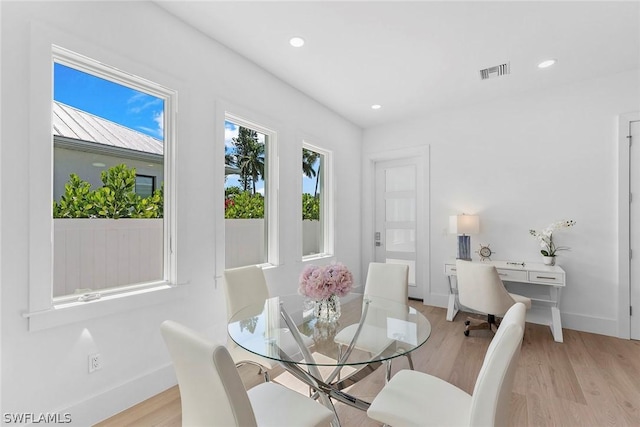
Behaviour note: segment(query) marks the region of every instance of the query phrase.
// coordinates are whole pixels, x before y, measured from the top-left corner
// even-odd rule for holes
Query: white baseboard
[[[95,424],[121,412],[171,387],[177,384],[173,365],[169,363],[161,368],[132,379],[100,394],[93,395],[67,408],[55,411],[60,414],[71,414],[71,423],[64,425],[85,427]],[[36,427],[40,424],[30,424],[30,426]]]
[[[590,316],[580,314],[561,312],[562,325],[563,329],[568,329],[610,336],[614,337],[618,337],[618,327],[617,320],[613,319]],[[446,308],[448,303],[448,294],[431,294],[428,299],[425,299],[425,303],[433,306]]]
[[[610,336],[614,337],[618,337],[618,324],[616,319],[612,319],[561,312],[562,324],[563,328],[592,333]]]
[[[424,299],[424,304],[434,306],[438,307],[447,308],[448,304],[449,296],[448,294],[431,294],[428,296],[429,297]]]

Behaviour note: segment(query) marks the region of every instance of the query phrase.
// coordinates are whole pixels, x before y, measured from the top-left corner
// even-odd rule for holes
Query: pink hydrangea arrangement
[[[347,295],[351,290],[353,286],[353,276],[346,266],[340,263],[335,263],[325,266],[320,266],[310,265],[305,267],[300,276],[299,281],[299,293],[312,299],[317,300],[321,300],[326,299],[334,295],[341,297]]]

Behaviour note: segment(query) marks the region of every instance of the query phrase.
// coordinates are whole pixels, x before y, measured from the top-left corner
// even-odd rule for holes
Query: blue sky
[[[54,100],[122,125],[163,141],[164,107],[164,100],[116,83],[111,82],[54,62]]]
[[[163,123],[164,103],[162,99],[57,63],[54,63],[54,100],[58,101],[78,109],[103,118],[148,135],[163,141]],[[238,126],[231,122],[225,121],[225,146],[227,150],[233,147],[232,139],[238,135]],[[303,183],[303,192],[313,194],[315,189],[315,179],[310,179],[302,175],[302,170],[300,165],[301,176]],[[238,175],[229,175],[226,180],[225,187],[234,185],[240,186]],[[264,181],[259,181],[256,186],[258,192],[264,193]],[[264,134],[258,133],[258,140],[264,143]]]

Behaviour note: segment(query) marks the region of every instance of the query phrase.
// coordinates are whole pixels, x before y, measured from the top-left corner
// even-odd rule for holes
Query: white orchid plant
[[[571,248],[564,246],[556,246],[553,240],[553,232],[562,228],[567,228],[575,225],[575,220],[561,220],[551,224],[540,232],[532,229],[529,230],[529,233],[538,240],[542,249],[540,251],[543,256],[554,257],[556,256],[556,252],[562,250],[568,250]]]

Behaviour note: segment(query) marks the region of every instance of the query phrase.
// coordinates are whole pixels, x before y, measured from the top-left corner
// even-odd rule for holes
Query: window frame
[[[224,130],[225,122],[229,121],[236,125],[251,129],[265,135],[265,190],[264,199],[265,205],[264,209],[265,215],[265,237],[264,241],[266,254],[266,261],[257,265],[263,268],[276,266],[280,264],[279,243],[279,180],[277,131],[260,124],[255,121],[246,118],[231,112],[225,111],[222,126]],[[224,185],[222,192],[224,199]]]
[[[29,268],[28,286],[29,290],[28,308],[22,315],[29,320],[29,331],[40,330],[114,313],[133,309],[174,299],[184,291],[177,290],[176,212],[175,151],[178,91],[138,76],[143,66],[100,49],[95,46],[46,26],[34,23],[31,30],[29,110],[30,125],[29,132],[29,236],[28,240]],[[100,291],[100,299],[78,301],[78,295],[53,298],[53,217],[52,213],[53,163],[54,150],[52,130],[53,73],[54,61],[161,98],[165,101],[164,118],[164,176],[165,184],[163,230],[163,280],[121,287]],[[91,58],[80,52],[94,52],[99,54]],[[123,64],[134,66],[117,68]],[[128,68],[131,72],[120,71]]]
[[[335,240],[335,207],[333,185],[333,163],[332,152],[308,141],[307,139],[303,139],[300,151],[300,164],[302,164],[302,155],[303,149],[311,150],[321,155],[321,163],[320,167],[322,171],[321,178],[319,185],[321,197],[320,209],[321,233],[320,249],[319,253],[305,256],[303,254],[303,244],[302,237],[303,233],[302,206],[302,179],[300,182],[300,191],[299,193],[300,201],[298,205],[300,209],[299,222],[300,237],[299,242],[300,246],[299,253],[303,262],[323,258],[333,257],[335,252],[334,242]]]

